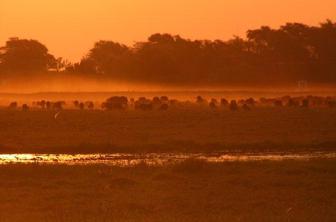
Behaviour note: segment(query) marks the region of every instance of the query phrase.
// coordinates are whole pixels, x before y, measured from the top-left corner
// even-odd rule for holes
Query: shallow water
[[[295,160],[306,161],[314,159],[336,159],[336,152],[312,152],[308,153],[238,153],[232,154],[228,153],[202,154],[201,153],[195,154],[174,154],[168,153],[132,154],[72,154],[74,155],[68,154],[0,154],[0,164],[7,164],[20,163],[27,164],[31,163],[52,164],[80,165],[97,164],[105,164],[119,166],[130,166],[142,163],[150,165],[163,165],[177,163],[191,158],[202,160],[209,162],[214,162],[221,163],[219,162],[265,161],[272,161]]]

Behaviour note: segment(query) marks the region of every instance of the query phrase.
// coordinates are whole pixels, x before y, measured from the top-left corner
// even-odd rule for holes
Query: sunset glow
[[[94,42],[103,39],[116,41],[131,45],[136,41],[143,41],[151,34],[159,32],[179,34],[187,38],[198,39],[227,39],[235,35],[243,36],[248,29],[258,28],[262,25],[269,25],[273,27],[277,27],[287,22],[299,22],[316,25],[327,19],[336,19],[336,1],[332,0],[287,0],[279,1],[257,0],[230,0],[194,1],[190,0],[180,1],[175,0],[165,1],[145,0],[141,1],[125,0],[100,0],[96,1],[64,0],[55,1],[35,0],[26,1],[18,0],[0,0],[0,43],[3,44],[9,37],[18,36],[16,37],[38,39],[49,47],[50,51],[57,56],[61,56],[76,62],[92,47]]]
[[[199,222],[241,221],[246,222],[275,221],[336,221],[336,0],[147,0],[0,0],[0,222],[76,221]]]

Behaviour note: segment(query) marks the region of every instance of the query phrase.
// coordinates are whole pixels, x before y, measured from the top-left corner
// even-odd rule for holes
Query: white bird
[[[57,119],[59,115],[61,112],[60,110],[59,112],[58,112],[54,115],[54,119]]]

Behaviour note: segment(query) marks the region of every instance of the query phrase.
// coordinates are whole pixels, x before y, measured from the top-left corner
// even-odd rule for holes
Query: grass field
[[[207,152],[225,150],[260,151],[260,150],[277,151],[292,150],[296,151],[313,149],[336,150],[336,109],[274,108],[256,108],[249,112],[240,111],[236,112],[231,112],[227,110],[220,110],[214,111],[207,108],[172,108],[166,112],[154,111],[90,111],[68,110],[62,111],[56,120],[53,111],[32,111],[26,112],[18,111],[0,110],[0,152],[6,153],[10,152],[71,153],[120,152]]]
[[[162,166],[149,166],[142,164],[132,167],[122,167],[103,165],[72,165],[14,164],[0,165],[0,221],[151,221],[336,221],[336,159],[318,159],[306,161],[265,161],[210,163],[191,159],[184,162]],[[283,152],[336,151],[336,109],[322,108],[313,108],[257,107],[249,111],[240,110],[236,112],[220,109],[212,110],[208,107],[189,106],[171,107],[166,111],[142,111],[62,110],[55,119],[56,111],[31,110],[26,112],[17,110],[0,109],[0,153],[113,153],[117,152],[134,153],[162,152],[173,153],[186,152],[186,153],[226,151],[233,152]]]
[[[191,160],[171,166],[149,167],[145,165],[124,168],[99,165],[88,166],[40,165],[6,165],[0,166],[0,221],[336,221],[336,160],[294,161],[272,162],[240,162],[216,164],[212,164]]]

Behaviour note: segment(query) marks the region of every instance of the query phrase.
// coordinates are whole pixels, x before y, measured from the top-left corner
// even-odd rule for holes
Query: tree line
[[[273,82],[286,83],[304,80],[315,83],[336,83],[336,23],[328,20],[317,26],[311,26],[299,23],[288,23],[276,29],[264,25],[258,29],[248,30],[245,38],[237,36],[226,41],[220,40],[192,40],[183,38],[179,35],[163,34],[153,34],[144,42],[138,42],[131,46],[111,41],[99,41],[95,43],[93,48],[77,63],[70,63],[60,58],[56,58],[48,52],[47,47],[35,40],[12,38],[7,41],[5,46],[0,48],[0,70],[2,74],[56,71],[112,79],[171,84],[218,84],[241,83],[266,83]]]

